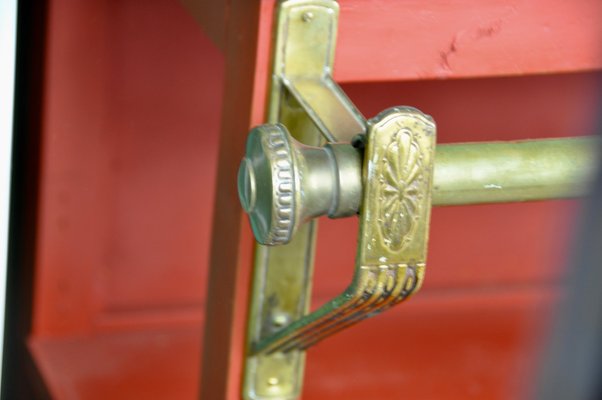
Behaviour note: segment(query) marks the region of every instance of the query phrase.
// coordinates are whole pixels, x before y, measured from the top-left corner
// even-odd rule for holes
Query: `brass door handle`
[[[368,122],[362,180],[358,167],[362,158],[358,150],[348,144],[329,144],[321,148],[304,146],[294,142],[282,125],[264,126],[252,131],[248,141],[247,154],[241,165],[240,176],[241,201],[249,213],[254,232],[259,241],[269,244],[283,244],[290,241],[296,224],[326,213],[332,216],[349,216],[358,212],[361,198],[360,227],[355,273],[351,283],[345,292],[317,310],[296,320],[265,338],[251,344],[251,351],[256,354],[303,350],[326,337],[363,319],[383,311],[405,299],[420,288],[424,275],[430,211],[433,163],[435,144],[435,124],[430,117],[413,108],[399,107],[384,111]],[[271,193],[260,193],[260,186],[268,191],[271,187]]]
[[[238,182],[241,204],[250,217],[252,229],[257,240],[248,323],[243,394],[246,399],[295,399],[300,395],[306,348],[338,331],[401,302],[419,289],[424,278],[431,204],[469,204],[486,202],[519,201],[583,195],[594,164],[592,139],[563,139],[500,143],[435,145],[435,123],[430,117],[411,107],[393,107],[366,121],[331,76],[339,7],[334,0],[289,0],[279,2],[276,10],[271,87],[268,105],[267,124],[253,129],[248,138],[246,152],[239,171]],[[337,218],[359,213],[360,229],[354,277],[347,290],[314,312],[308,313],[313,266],[316,216],[324,215]]]
[[[362,178],[362,153],[365,138],[358,137],[357,143],[329,143],[321,147],[306,146],[294,139],[283,124],[266,124],[254,128],[249,134],[246,153],[241,164],[238,182],[241,205],[248,214],[256,241],[264,245],[287,244],[300,224],[324,215],[334,219],[359,214],[363,187]],[[585,193],[595,145],[595,138],[546,139],[505,142],[470,143],[438,145],[436,149],[432,203],[436,206],[580,197]]]
[[[360,233],[355,277],[346,292],[315,312],[291,322],[289,326],[252,344],[252,352],[287,351],[306,348],[329,335],[370,315],[374,315],[408,297],[420,287],[424,274],[430,203],[440,191],[439,202],[449,199],[457,204],[458,196],[467,203],[532,199],[576,196],[574,182],[584,182],[591,158],[592,139],[580,138],[502,143],[465,144],[459,149],[453,146],[439,146],[445,162],[440,165],[438,183],[435,156],[435,125],[431,118],[412,108],[399,107],[387,110],[368,122],[368,132],[360,143],[365,144],[366,149],[359,149],[348,143],[329,143],[322,147],[306,146],[293,139],[283,124],[263,125],[252,130],[248,138],[246,154],[239,171],[239,193],[242,206],[248,214],[256,240],[263,245],[282,245],[290,242],[300,225],[322,215],[334,218],[360,214]],[[468,181],[469,185],[457,185],[458,178]],[[532,186],[532,192],[525,194],[525,184]],[[437,190],[432,190],[433,171]],[[477,153],[479,157],[465,157],[471,153]],[[503,159],[496,164],[495,157]]]

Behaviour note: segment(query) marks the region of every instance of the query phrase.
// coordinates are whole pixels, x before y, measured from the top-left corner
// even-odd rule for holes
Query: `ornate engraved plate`
[[[314,312],[294,322],[270,336],[253,344],[252,351],[258,354],[286,353],[294,350],[305,349],[338,331],[383,311],[404,300],[419,289],[424,278],[431,203],[432,177],[435,142],[435,125],[431,118],[412,108],[401,107],[386,110],[370,121],[364,158],[363,177],[364,187],[362,207],[360,214],[360,231],[354,279],[346,291]]]
[[[414,132],[406,128],[401,128],[393,134],[380,163],[379,183],[377,195],[379,202],[378,218],[379,230],[384,244],[392,251],[401,251],[406,243],[410,242],[416,226],[419,212],[422,205],[420,195],[424,190],[425,184],[421,150],[418,142],[414,136]]]

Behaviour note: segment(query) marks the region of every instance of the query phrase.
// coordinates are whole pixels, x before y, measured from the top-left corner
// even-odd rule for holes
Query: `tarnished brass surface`
[[[368,137],[363,169],[364,186],[355,274],[352,283],[345,292],[314,312],[295,321],[271,335],[253,344],[252,351],[256,354],[277,354],[283,356],[289,352],[307,348],[326,337],[359,321],[387,309],[405,299],[419,289],[424,276],[430,214],[434,151],[435,147],[435,126],[431,118],[412,108],[396,108],[385,111],[369,121]]]
[[[528,140],[513,142],[492,142],[437,145],[434,180],[433,205],[450,205],[524,201],[581,197],[587,193],[599,157],[597,137]]]
[[[249,146],[245,160],[270,160],[272,167],[264,167],[264,162],[243,162],[241,170],[243,184],[240,191],[242,204],[255,204],[254,210],[244,207],[250,214],[257,242],[274,245],[280,243],[265,233],[270,226],[278,235],[278,239],[287,242],[300,224],[318,216],[327,215],[333,218],[352,215],[359,211],[362,190],[361,161],[358,151],[349,144],[329,144],[324,147],[307,147],[290,138],[284,126],[263,125],[253,130],[248,143],[253,144],[258,133],[262,133],[265,138],[275,135],[288,144],[275,150]],[[580,197],[586,193],[598,156],[596,152],[598,139],[594,137],[546,139],[507,142],[469,143],[438,145],[434,176],[433,205],[450,205],[523,201]],[[269,218],[272,203],[276,203],[280,191],[265,186],[271,182],[276,189],[279,182],[270,175],[279,175],[284,158],[290,171],[292,198],[288,205],[285,222]],[[278,157],[273,155],[274,150],[278,153]],[[259,224],[261,231],[254,226]],[[283,226],[288,229],[282,233]]]
[[[339,8],[335,0],[289,0],[281,2],[277,13],[278,21],[276,25],[271,96],[269,114],[282,117],[281,101],[298,103],[285,112],[304,113],[329,142],[349,142],[354,135],[365,132],[365,119],[338,85],[331,77],[336,40]],[[290,129],[295,129],[294,125],[285,124]]]
[[[288,243],[301,225],[321,215],[327,215],[332,218],[336,218],[354,215],[358,212],[362,193],[361,170],[362,152],[349,144],[339,143],[329,143],[320,147],[306,146],[292,138],[283,124],[265,124],[254,128],[250,133],[247,142],[245,157],[241,163],[238,179],[239,194],[242,207],[248,214],[252,229],[257,242],[266,245],[279,245]]]
[[[276,12],[272,68],[272,81],[268,105],[267,121],[271,123],[279,122],[285,125],[295,139],[306,145],[317,146],[322,142],[322,137],[344,140],[363,130],[363,119],[344,95],[330,78],[335,47],[338,18],[338,4],[331,0],[290,0],[279,3]],[[254,344],[307,313],[311,290],[315,233],[317,226],[315,221],[310,221],[299,228],[294,237],[288,244],[274,247],[256,246],[247,335],[247,356],[245,360],[243,383],[243,398],[248,399],[295,399],[299,397],[302,385],[305,357],[305,352],[297,350],[288,353],[258,354],[251,351]],[[310,107],[323,107],[332,117],[322,118]],[[280,199],[284,199],[288,188],[282,187]],[[337,89],[336,93],[328,93],[329,88]],[[312,93],[319,97],[306,98]],[[286,172],[278,178],[286,179]],[[283,218],[278,221],[287,225]],[[244,172],[241,178],[244,182],[245,176]]]

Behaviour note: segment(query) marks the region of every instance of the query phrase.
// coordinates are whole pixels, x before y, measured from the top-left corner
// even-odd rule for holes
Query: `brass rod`
[[[596,166],[598,141],[595,137],[529,140],[512,142],[492,142],[437,145],[436,149],[433,193],[433,206],[524,201],[580,197],[586,194]]]
[[[261,126],[253,130],[248,139],[248,153],[239,176],[239,191],[242,203],[250,217],[256,239],[261,243],[269,245],[278,243],[270,241],[275,232],[280,232],[283,226],[289,227],[280,243],[287,243],[297,228],[305,222],[315,217],[326,214],[333,218],[343,217],[355,214],[361,207],[362,185],[362,156],[349,144],[329,144],[324,147],[312,147],[304,146],[292,139],[282,125],[272,126]],[[435,150],[433,180],[432,205],[436,206],[529,201],[580,197],[587,194],[597,163],[598,138],[593,137],[529,140],[510,142],[487,142],[437,145]],[[296,199],[289,212],[283,214],[271,211],[279,202],[272,192],[273,181],[271,164],[277,157],[261,146],[254,145],[261,137],[271,134],[276,135],[288,143],[287,161],[293,173],[290,178],[299,184],[295,189]],[[273,223],[274,217],[282,214],[285,221]],[[248,165],[254,165],[252,174]],[[272,185],[264,188],[267,182]]]

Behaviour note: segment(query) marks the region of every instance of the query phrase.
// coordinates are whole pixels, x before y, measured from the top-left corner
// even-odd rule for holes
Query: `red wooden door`
[[[200,387],[206,398],[238,398],[252,238],[235,193],[235,174],[248,128],[262,122],[268,77],[273,1],[192,2],[187,9],[175,1],[74,2],[49,1],[44,84],[41,174],[32,331],[29,344],[35,363],[55,399],[196,398]],[[421,293],[401,306],[329,339],[309,351],[303,399],[345,398],[492,399],[515,398],[528,392],[550,314],[562,280],[577,202],[560,201],[433,209],[427,278]],[[441,142],[505,140],[591,134],[602,61],[600,23],[601,7],[598,1],[504,0],[424,3],[358,0],[342,2],[334,75],[366,117],[393,105],[413,105],[436,118]],[[317,306],[344,288],[352,273],[357,222],[350,219],[320,222],[313,303]]]

